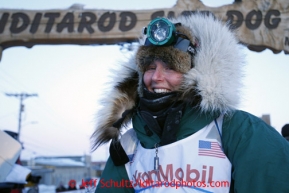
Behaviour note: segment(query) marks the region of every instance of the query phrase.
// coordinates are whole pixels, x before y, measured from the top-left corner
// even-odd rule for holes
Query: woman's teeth
[[[171,92],[169,90],[165,89],[154,89],[154,92],[157,93],[164,93]]]

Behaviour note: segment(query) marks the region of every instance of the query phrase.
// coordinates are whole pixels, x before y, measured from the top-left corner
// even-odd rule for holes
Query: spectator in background
[[[64,192],[68,190],[64,187],[63,182],[60,182],[59,186],[56,188],[56,192]]]
[[[68,184],[68,190],[77,190],[76,185],[76,181],[74,180],[70,180]]]
[[[284,138],[288,141],[289,141],[289,124],[285,124],[282,128],[281,133]]]

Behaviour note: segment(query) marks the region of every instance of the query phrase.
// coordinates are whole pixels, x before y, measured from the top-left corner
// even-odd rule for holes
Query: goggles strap
[[[191,43],[188,39],[185,39],[181,37],[178,37],[178,38],[174,45],[173,46],[178,49],[182,51],[187,52],[193,56],[195,55],[197,50],[196,51],[196,46]],[[153,44],[148,40],[148,39],[147,37],[144,43],[144,46],[158,46]]]
[[[196,53],[196,46],[193,45],[188,39],[184,39],[180,37],[179,36],[174,46],[174,48],[176,48],[185,52],[187,52],[191,54],[193,57]]]

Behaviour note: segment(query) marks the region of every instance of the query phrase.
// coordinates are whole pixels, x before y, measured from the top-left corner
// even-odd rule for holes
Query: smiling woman
[[[224,23],[210,14],[204,14],[199,12],[188,16],[183,15],[175,18],[169,18],[170,25],[174,25],[175,29],[171,36],[177,37],[181,34],[190,43],[183,49],[179,48],[180,41],[168,41],[164,44],[158,44],[158,41],[151,41],[151,33],[143,33],[136,51],[129,60],[125,61],[119,71],[114,73],[115,80],[112,84],[108,94],[103,94],[104,107],[99,110],[98,123],[93,136],[95,149],[102,144],[111,141],[109,150],[110,154],[101,178],[103,183],[129,181],[131,186],[122,186],[120,182],[108,187],[98,184],[96,192],[175,192],[175,186],[159,186],[158,182],[165,184],[172,182],[196,182],[197,186],[185,186],[177,187],[183,192],[195,189],[205,192],[274,192],[277,188],[279,192],[288,192],[289,188],[285,179],[289,179],[289,147],[287,141],[272,127],[254,115],[238,109],[241,96],[243,70],[245,59],[242,47],[236,34]],[[212,181],[217,182],[227,182],[228,186],[220,187],[210,186]],[[155,33],[161,31],[161,35],[166,34],[164,26],[156,25]],[[132,128],[126,132],[122,131],[131,120]],[[190,52],[189,47],[194,48],[195,52]],[[152,19],[148,26],[156,21]],[[278,179],[272,183],[272,177]],[[252,175],[251,170],[257,171]],[[265,147],[266,151],[259,151]],[[161,42],[165,38],[159,38]]]
[[[38,125],[26,125],[22,132],[23,141],[41,140],[37,145],[26,145],[23,158],[28,159],[34,155],[33,151],[39,155],[82,154],[90,150],[89,137],[95,126],[96,119],[95,114],[98,108],[98,96],[107,92],[105,88],[110,77],[104,72],[109,72],[110,68],[116,68],[118,62],[127,58],[126,50],[118,46],[39,46],[29,49],[22,47],[15,47],[4,50],[0,66],[0,99],[0,129],[17,131],[19,107],[19,101],[15,98],[6,96],[5,92],[14,93],[37,93],[39,97],[25,100],[24,118],[23,122],[37,121]],[[283,53],[275,54],[268,50],[259,53],[244,49],[248,60],[245,71],[246,76],[244,80],[245,88],[243,89],[242,102],[239,106],[241,110],[246,110],[259,117],[263,114],[269,114],[272,126],[279,132],[283,125],[289,121],[286,113],[289,108],[288,100],[289,96],[288,56]],[[173,0],[162,1],[144,0],[137,1],[133,0],[110,0],[99,2],[92,0],[83,0],[83,10],[90,9],[125,10],[134,9],[139,10],[172,8],[177,1]],[[0,9],[40,10],[67,9],[76,2],[73,0],[67,0],[51,2],[45,2],[34,0],[27,1],[19,0],[1,1]],[[92,154],[94,160],[105,160],[108,156],[106,151],[108,147],[104,146]],[[210,0],[203,0],[205,5],[215,7],[232,3],[232,0],[220,1]],[[45,135],[46,132],[59,134],[60,141],[56,144],[52,134]],[[77,138],[79,143],[74,143]]]

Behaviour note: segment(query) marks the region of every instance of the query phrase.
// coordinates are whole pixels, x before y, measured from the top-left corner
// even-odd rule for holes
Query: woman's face
[[[171,92],[177,90],[183,78],[183,74],[174,70],[170,68],[167,64],[160,60],[155,60],[148,66],[144,74],[144,83],[147,89],[151,92],[160,93]]]

